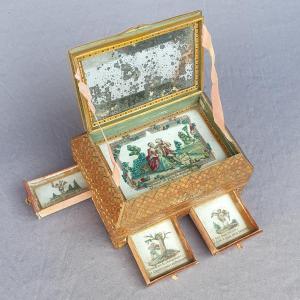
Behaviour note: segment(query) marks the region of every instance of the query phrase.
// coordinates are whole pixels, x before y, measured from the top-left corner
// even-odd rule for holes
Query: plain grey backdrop
[[[257,0],[249,1],[153,0],[149,1],[119,0],[84,1],[0,0],[0,167],[1,171],[0,190],[0,299],[238,299],[300,299],[300,200],[299,190],[300,180],[300,123],[299,86],[300,48],[300,1]],[[127,246],[118,251],[113,248],[96,211],[90,200],[40,220],[36,219],[30,208],[24,204],[25,193],[22,186],[22,179],[33,179],[73,164],[70,148],[70,139],[83,131],[68,63],[67,50],[72,47],[116,33],[135,25],[153,22],[198,9],[203,10],[207,26],[212,33],[217,59],[221,92],[227,125],[255,167],[255,172],[243,195],[246,205],[265,233],[244,242],[244,250],[231,249],[215,257],[211,256],[190,219],[186,217],[180,222],[200,264],[179,273],[178,281],[167,279],[147,288]],[[208,75],[209,65],[207,60],[206,71]]]

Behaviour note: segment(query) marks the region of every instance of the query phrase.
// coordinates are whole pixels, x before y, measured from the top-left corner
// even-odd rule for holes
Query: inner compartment
[[[224,137],[214,123],[210,121],[212,116],[210,116],[207,101],[202,93],[197,93],[162,106],[152,109],[142,115],[138,115],[120,123],[104,128],[111,149],[115,160],[121,169],[120,188],[126,200],[130,200],[149,190],[160,186],[197,170],[205,168],[217,163],[239,152]],[[103,139],[101,132],[97,131],[91,135],[92,140],[98,145],[108,165],[112,170],[112,164],[107,146]]]

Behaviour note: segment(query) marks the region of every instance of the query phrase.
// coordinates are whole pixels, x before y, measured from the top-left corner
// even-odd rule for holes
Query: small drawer
[[[236,191],[234,191],[212,199],[207,200],[192,208],[190,212],[190,215],[211,253],[214,255],[221,251],[222,251],[231,246],[235,245],[239,247],[241,241],[262,231],[258,226],[242,202]]]

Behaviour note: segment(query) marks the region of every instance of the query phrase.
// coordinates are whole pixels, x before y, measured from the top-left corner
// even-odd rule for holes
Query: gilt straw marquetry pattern
[[[121,211],[123,203],[122,195],[112,182],[111,175],[104,163],[100,162],[96,149],[92,145],[87,135],[84,135],[72,140],[72,144],[73,156],[80,165],[82,172],[90,187],[92,194],[92,198],[95,204],[97,210],[106,226],[107,230],[111,234],[116,228]]]
[[[175,216],[187,215],[192,207],[200,202],[234,190],[242,190],[248,181],[253,171],[253,167],[242,153],[239,153],[202,170],[201,169],[164,185],[153,190],[148,191],[129,201],[125,200],[119,188],[117,188],[111,177],[111,173],[100,152],[99,147],[92,143],[86,134],[72,139],[72,149],[74,159],[79,166],[92,191],[92,198],[96,208],[103,221],[112,241],[113,245],[118,248],[126,244],[128,235],[164,219]]]

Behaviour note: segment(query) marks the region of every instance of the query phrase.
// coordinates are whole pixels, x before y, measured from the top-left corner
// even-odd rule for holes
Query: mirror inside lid
[[[183,89],[193,86],[194,82],[194,68],[193,29],[190,25],[189,27],[168,33],[146,40],[114,50],[83,60],[82,64],[87,84],[91,92],[93,103],[96,109],[96,115],[98,119],[109,117],[153,100]]]
[[[201,16],[200,12],[195,12],[154,24],[142,26],[105,40],[71,50],[70,57],[74,73],[79,70],[81,76],[89,89],[96,112],[96,119],[89,110],[82,95],[77,90],[83,119],[89,131],[97,128],[99,124],[110,122],[164,101],[170,100],[184,93],[200,90],[199,75],[199,36]]]

